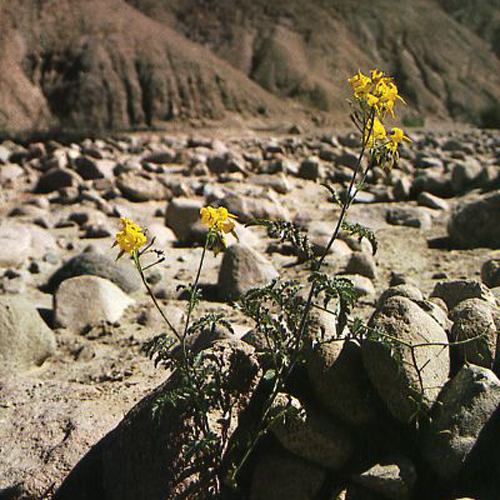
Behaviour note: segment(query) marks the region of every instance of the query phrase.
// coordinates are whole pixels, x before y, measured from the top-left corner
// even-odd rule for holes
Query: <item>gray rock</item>
[[[219,273],[218,282],[219,292],[222,298],[234,300],[253,288],[267,284],[280,275],[269,260],[250,247],[244,244],[233,244],[228,247],[224,253]]]
[[[432,222],[430,215],[425,211],[419,208],[413,207],[397,207],[387,211],[386,219],[389,224],[400,226],[404,226],[418,228],[426,230],[430,229]]]
[[[420,440],[423,456],[437,475],[444,479],[453,480],[458,476],[469,454],[475,446],[481,432],[500,404],[500,380],[488,369],[472,365],[465,365],[441,392],[431,415],[431,419]]]
[[[149,178],[144,175],[139,175],[132,172],[128,172],[120,175],[116,180],[116,185],[124,197],[134,202],[141,202],[153,200],[168,200],[172,198],[172,195],[169,189],[159,182],[157,179]]]
[[[86,275],[98,276],[106,279],[112,282],[122,289],[126,293],[134,292],[141,287],[141,280],[137,271],[131,261],[124,258],[118,262],[105,255],[93,252],[85,252],[74,257],[62,265],[50,278],[46,286],[47,291],[54,293],[63,280],[77,276]]]
[[[441,168],[437,169],[431,167],[430,169],[419,171],[414,179],[412,187],[412,192],[417,193],[424,191],[440,197],[450,197],[454,194],[449,175],[444,174]]]
[[[376,292],[373,282],[367,277],[355,274],[345,274],[347,275],[342,275],[342,277],[350,280],[353,285],[357,297],[374,296]]]
[[[406,177],[397,180],[394,186],[393,191],[393,196],[396,201],[405,201],[410,199],[412,182]]]
[[[384,291],[380,296],[378,302],[377,307],[381,307],[384,302],[391,297],[398,296],[406,297],[416,303],[423,300],[423,296],[421,291],[417,287],[407,284],[402,284],[400,285],[392,286]]]
[[[124,418],[117,427],[102,439],[80,462],[67,477],[55,495],[53,500],[85,500],[89,499],[126,500],[172,498],[180,498],[183,491],[195,478],[196,471],[190,475],[185,474],[190,463],[183,450],[193,423],[181,407],[162,406],[157,419],[152,418],[153,409],[161,398],[178,388],[178,377],[172,377],[140,401]],[[232,425],[228,431],[228,440],[232,434],[240,412],[246,408],[258,380],[259,367],[252,348],[243,342],[235,340],[225,340],[217,343],[206,353],[207,358],[212,357],[219,364],[222,381],[221,391],[231,392],[236,402],[229,409]],[[224,415],[214,410],[208,416],[209,422],[215,423]]]
[[[483,169],[479,161],[472,157],[468,157],[465,161],[458,161],[453,165],[451,167],[451,184],[456,194],[460,194],[473,189],[481,184],[481,178],[484,174]]]
[[[186,198],[174,198],[168,205],[165,218],[165,224],[173,230],[179,241],[188,243],[193,240],[193,232],[202,230],[200,214],[200,210],[204,205],[201,200]],[[198,223],[197,227],[194,226]]]
[[[231,151],[226,151],[228,152],[218,153],[208,158],[207,163],[208,167],[212,173],[219,174],[229,172],[246,172],[245,163],[244,159],[239,155]]]
[[[433,209],[446,211],[449,210],[449,205],[446,201],[439,197],[427,192],[421,192],[418,197],[418,205],[426,207]]]
[[[288,210],[283,207],[278,200],[264,197],[259,198],[239,195],[239,194],[223,196],[223,198],[218,200],[218,204],[225,206],[229,212],[237,216],[241,223],[246,223],[254,219],[265,219],[276,220],[278,219],[289,220],[289,215]]]
[[[451,340],[455,342],[463,342],[478,337],[476,340],[463,344],[456,345],[452,347],[452,355],[455,354],[457,359],[457,366],[461,366],[465,363],[470,363],[487,368],[491,369],[496,356],[497,348],[497,330],[493,316],[491,305],[483,300],[475,298],[463,300],[451,310],[450,317],[453,322],[453,326],[451,330]]]
[[[473,200],[464,202],[458,205],[452,213],[448,222],[448,234],[454,244],[461,248],[475,248],[479,247],[500,248],[500,232],[497,231],[497,223],[500,219],[500,193],[490,194]]]
[[[416,468],[409,459],[403,458],[399,458],[388,463],[380,464],[375,465],[366,471],[358,475],[353,477],[353,481],[372,491],[382,494],[386,498],[396,500],[408,500],[413,498],[413,492],[417,478]]]
[[[481,279],[484,284],[490,288],[494,288],[500,286],[500,259],[495,258],[487,261],[482,265],[481,272]]]
[[[291,191],[290,184],[286,176],[282,174],[260,174],[248,178],[248,182],[252,184],[258,185],[266,188],[270,188],[281,194],[286,194]]]
[[[296,456],[277,449],[267,453],[260,457],[253,472],[250,490],[250,500],[311,500],[315,498],[320,490],[326,477],[325,471],[317,466]]]
[[[149,153],[143,156],[141,161],[149,163],[157,164],[162,165],[160,164],[164,164],[179,163],[179,155],[175,151],[168,149],[162,149],[161,151],[157,151]]]
[[[347,274],[355,274],[366,277],[370,279],[376,279],[377,275],[377,266],[373,257],[372,253],[358,252],[353,252],[349,259],[344,271]]]
[[[36,308],[27,300],[19,296],[0,296],[0,372],[4,373],[11,372],[20,372],[40,365],[49,357],[55,353],[56,345],[54,334],[43,321]]]
[[[54,297],[54,319],[57,326],[67,327],[79,331],[90,325],[96,325],[103,321],[114,323],[119,321],[127,307],[136,302],[110,281],[97,276],[77,276],[66,280],[61,283]]]
[[[319,158],[313,156],[305,159],[300,163],[299,169],[298,176],[304,179],[312,180],[316,180],[321,179],[324,175],[324,171],[323,167]]]
[[[32,234],[26,226],[6,220],[0,223],[0,268],[20,267],[27,259],[30,254],[32,245]]]
[[[75,172],[68,169],[57,168],[53,168],[41,175],[36,186],[35,191],[38,193],[50,193],[65,188],[76,187],[82,182],[82,178]]]
[[[358,342],[329,339],[323,342],[316,342],[308,352],[306,366],[311,386],[319,401],[335,416],[346,423],[355,426],[363,426],[374,422],[381,416],[379,399],[370,383],[363,366],[360,347]]]
[[[273,419],[270,430],[276,437],[284,448],[298,456],[326,468],[336,469],[342,467],[352,455],[353,447],[350,437],[343,428],[311,408],[307,408],[295,397],[281,393],[276,398],[271,409],[271,414]]]
[[[101,160],[82,155],[74,161],[76,171],[84,180],[107,179],[112,179],[114,169],[116,165],[114,161],[106,160]]]
[[[430,297],[437,297],[443,300],[449,311],[462,301],[468,299],[475,298],[483,300],[487,302],[492,306],[496,306],[496,301],[490,290],[480,282],[472,280],[452,280],[454,281],[437,282]]]
[[[395,296],[384,301],[371,317],[369,326],[377,329],[397,340],[391,341],[384,337],[379,340],[373,339],[367,340],[362,344],[363,363],[370,379],[393,416],[403,422],[412,422],[420,412],[430,408],[448,377],[450,365],[448,349],[442,347],[448,344],[447,334],[436,321],[410,300],[404,297]],[[397,343],[398,339],[406,344]]]

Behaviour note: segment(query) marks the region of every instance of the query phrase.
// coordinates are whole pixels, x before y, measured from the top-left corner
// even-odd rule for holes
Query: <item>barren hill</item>
[[[377,66],[394,75],[410,105],[407,111],[410,115],[429,116],[477,123],[481,112],[500,102],[500,6],[497,0],[477,9],[477,2],[465,0],[402,0],[338,1],[316,0],[234,0],[230,2],[211,0],[55,0],[12,2],[0,0],[0,131],[43,130],[54,128],[98,130],[155,126],[173,119],[199,118],[220,119],[234,112],[246,119],[252,117],[285,119],[303,108],[335,116],[345,116],[346,77],[359,67],[366,69]]]

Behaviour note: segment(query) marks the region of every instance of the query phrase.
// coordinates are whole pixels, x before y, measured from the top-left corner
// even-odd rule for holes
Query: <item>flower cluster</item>
[[[397,86],[390,77],[386,76],[382,71],[374,69],[370,72],[370,76],[365,75],[359,70],[349,81],[355,98],[359,106],[353,114],[354,121],[363,134],[366,146],[372,150],[379,163],[385,163],[391,167],[398,158],[398,147],[403,142],[411,142],[410,138],[399,128],[395,126],[388,134],[382,121],[388,112],[394,118],[394,107],[397,100],[406,103],[399,94]]]
[[[116,238],[113,247],[118,246],[120,249],[119,259],[124,253],[132,254],[140,249],[146,243],[147,239],[141,227],[129,219],[122,216],[120,220],[121,226],[120,231],[116,234]]]
[[[210,206],[200,208],[200,214],[202,219],[202,223],[209,228],[208,241],[208,248],[211,249],[216,256],[222,249],[227,247],[227,242],[224,235],[231,233],[237,240],[237,236],[235,232],[235,224],[236,216],[228,212],[228,210],[224,207],[215,208]]]

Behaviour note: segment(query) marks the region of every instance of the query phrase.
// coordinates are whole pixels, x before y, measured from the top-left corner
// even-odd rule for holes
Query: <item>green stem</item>
[[[133,259],[136,267],[140,275],[142,282],[146,289],[156,308],[159,312],[162,318],[166,323],[175,336],[180,343],[181,337],[175,328],[166,316],[159,304],[147,281],[145,276],[144,271],[141,266],[139,253],[136,251],[133,255]]]

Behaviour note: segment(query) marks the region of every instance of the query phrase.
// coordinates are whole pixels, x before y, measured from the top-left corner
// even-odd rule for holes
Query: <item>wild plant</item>
[[[194,282],[184,288],[189,298],[184,326],[179,332],[164,313],[148,284],[145,273],[149,268],[165,259],[164,253],[154,248],[154,240],[148,243],[143,230],[130,220],[123,218],[115,243],[120,249],[119,258],[126,252],[130,255],[146,289],[169,329],[167,333],[159,335],[145,345],[145,351],[153,360],[175,374],[177,384],[155,404],[156,416],[166,409],[181,409],[190,424],[183,446],[186,469],[180,477],[189,479],[188,486],[175,498],[216,498],[224,488],[238,490],[242,472],[256,447],[276,418],[281,418],[273,410],[273,404],[280,393],[285,390],[292,376],[304,364],[307,347],[312,343],[325,341],[313,313],[318,308],[331,314],[336,323],[335,339],[350,337],[376,339],[395,352],[398,348],[397,340],[368,328],[362,322],[350,316],[357,299],[352,281],[340,276],[330,276],[324,269],[324,262],[331,248],[342,232],[369,239],[374,254],[378,248],[375,235],[367,228],[347,220],[348,211],[364,185],[370,169],[379,166],[389,169],[398,161],[400,143],[411,141],[400,128],[395,127],[388,133],[383,123],[387,115],[394,117],[395,103],[403,101],[393,80],[378,70],[372,70],[369,76],[359,72],[349,80],[353,93],[350,118],[361,136],[361,145],[355,169],[344,195],[340,196],[331,185],[325,185],[331,201],[339,205],[340,210],[329,241],[321,255],[315,255],[305,230],[287,221],[256,220],[247,225],[264,227],[270,237],[291,244],[309,271],[307,283],[279,278],[266,285],[249,291],[234,306],[253,321],[255,334],[262,340],[257,354],[262,368],[255,386],[261,397],[251,424],[242,430],[232,410],[237,407],[242,396],[237,390],[231,390],[227,379],[229,375],[212,351],[196,349],[194,340],[204,332],[213,332],[219,327],[233,330],[223,314],[206,314],[193,320],[193,314],[201,298],[199,282],[207,251],[218,254],[226,249],[228,235],[235,237],[235,216],[224,207],[206,207],[201,209],[200,216],[208,231]],[[156,253],[156,261],[144,267],[141,259],[148,253]],[[209,416],[218,415],[216,421]]]

